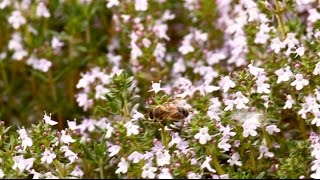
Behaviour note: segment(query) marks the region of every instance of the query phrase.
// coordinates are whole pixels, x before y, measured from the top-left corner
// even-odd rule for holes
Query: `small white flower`
[[[4,173],[2,169],[0,167],[0,178],[3,178],[5,174]]]
[[[28,136],[26,131],[23,127],[22,129],[18,130],[19,136],[20,140],[21,138],[23,150],[26,150],[27,147],[31,147],[33,144],[33,142],[31,138],[29,137]]]
[[[12,25],[14,29],[18,29],[20,26],[25,24],[26,23],[26,19],[22,16],[20,11],[17,10],[12,12],[10,17],[8,18],[8,22]]]
[[[61,133],[62,134],[60,138],[60,141],[63,143],[67,144],[75,142],[75,140],[69,135],[67,135],[65,130],[62,130]]]
[[[105,137],[106,138],[110,138],[114,130],[114,129],[111,124],[112,123],[108,123],[106,126],[107,131]]]
[[[143,155],[140,153],[136,151],[135,151],[128,156],[128,160],[133,161],[131,162],[135,164],[141,162],[139,161],[143,159]]]
[[[296,90],[301,90],[303,87],[308,85],[309,83],[309,81],[305,79],[304,79],[302,74],[296,74],[295,77],[295,81],[291,83],[291,86],[295,86]]]
[[[159,91],[165,90],[165,88],[161,88],[161,81],[160,79],[159,83],[154,83],[152,80],[152,89],[147,92],[149,92],[154,91],[156,95]]]
[[[243,130],[243,137],[248,137],[249,135],[252,136],[256,136],[258,134],[256,130],[261,125],[259,119],[260,121],[260,118],[261,114],[257,113],[253,114],[250,115],[252,116],[247,116],[247,119],[245,119],[243,125],[242,124]]]
[[[138,11],[146,11],[148,8],[148,4],[147,0],[135,0],[135,10]]]
[[[45,111],[45,114],[43,118],[43,119],[47,125],[48,124],[52,126],[55,125],[59,124],[57,122],[52,120],[51,117],[51,112],[49,117],[46,113]]]
[[[210,162],[212,160],[211,156],[206,156],[206,159],[203,163],[200,168],[202,169],[206,168],[207,169],[212,173],[216,173],[216,170],[211,167]]]
[[[118,164],[118,168],[115,173],[117,174],[122,173],[124,174],[127,173],[129,165],[129,163],[125,160],[126,159],[122,157],[120,162]]]
[[[253,66],[253,64],[252,63],[248,65],[250,74],[254,75],[256,78],[260,73],[264,72],[264,69],[257,67]]]
[[[240,160],[239,162],[240,156],[238,152],[234,153],[231,157],[232,158],[227,161],[230,165],[231,166],[237,165],[238,166],[242,166],[242,162]]]
[[[43,2],[39,2],[39,3],[36,10],[36,15],[40,17],[50,18],[48,17],[50,17],[50,13],[47,8]]]
[[[320,113],[316,113],[318,114],[315,114],[315,116],[313,120],[312,119],[311,124],[315,124],[318,128],[320,125]]]
[[[80,168],[78,165],[76,166],[75,167],[73,171],[72,171],[70,175],[77,177],[81,177],[80,178],[84,175],[84,173]]]
[[[305,51],[305,49],[303,45],[301,46],[300,47],[296,49],[295,53],[297,53],[296,57],[299,56],[300,56],[300,57],[304,55]]]
[[[274,154],[273,153],[268,151],[268,147],[264,145],[261,145],[259,148],[260,154],[258,158],[259,159],[261,159],[263,157],[270,157],[268,158],[274,157]]]
[[[112,147],[111,145],[108,149],[109,154],[110,152],[109,157],[113,157],[114,155],[118,154],[121,148],[120,146],[116,145],[112,145]]]
[[[230,179],[228,174],[223,174],[222,176],[221,174],[219,178],[222,179]]]
[[[221,88],[219,86],[215,86],[207,84],[204,84],[200,87],[204,87],[203,88],[206,93],[211,93],[215,91],[217,91]]]
[[[212,139],[212,135],[211,137],[208,133],[208,129],[209,131],[208,127],[203,127],[205,128],[201,128],[197,134],[195,134],[194,138],[197,139],[199,139],[200,144],[205,144]]]
[[[191,45],[189,41],[183,41],[182,46],[179,47],[178,51],[183,55],[185,55],[191,52],[194,52],[195,50],[193,46]]]
[[[50,151],[51,150],[46,149],[44,153],[43,152],[43,157],[41,158],[41,162],[44,163],[50,164],[54,161],[52,160],[56,158],[56,154],[55,153]]]
[[[269,94],[271,92],[270,89],[270,84],[264,82],[269,79],[264,75],[259,75],[257,81],[256,80],[257,89],[257,93],[264,93]]]
[[[125,126],[127,130],[127,136],[135,135],[139,134],[139,126],[132,123],[132,121],[130,121],[126,123],[125,123],[124,127]]]
[[[68,146],[62,146],[60,149],[61,152],[64,152],[64,156],[68,158],[71,163],[76,162],[74,161],[78,159],[78,155],[69,149]]]
[[[168,168],[163,168],[158,176],[158,179],[173,179],[173,178]]]
[[[76,121],[74,120],[75,121],[71,121],[67,120],[67,123],[70,130],[75,130],[80,128],[80,127],[76,125]]]
[[[133,113],[131,121],[132,120],[133,121],[143,118],[145,118],[143,114],[134,109],[133,111],[134,115]]]
[[[221,79],[219,83],[219,85],[223,90],[223,92],[227,92],[230,88],[234,88],[236,84],[231,80],[229,76],[226,76],[222,78]]]
[[[54,49],[58,49],[60,48],[65,44],[61,41],[60,40],[58,37],[54,36],[51,41],[51,47]]]
[[[201,174],[197,174],[193,172],[188,172],[187,177],[189,179],[201,179],[202,177],[202,175]]]
[[[31,169],[35,160],[35,158],[33,158],[23,159],[25,158],[21,155],[17,156],[14,156],[13,159],[14,163],[12,167],[13,170],[19,169],[20,172],[24,172],[23,171]]]
[[[313,75],[319,75],[320,73],[320,62],[318,62],[315,66],[314,70],[313,71]]]
[[[142,43],[145,48],[149,48],[151,44],[151,41],[147,38],[143,38],[142,41]]]
[[[156,175],[155,173],[157,170],[157,168],[152,166],[152,164],[148,163],[147,163],[143,166],[142,171],[143,169],[141,176],[143,178],[147,178],[154,179]]]
[[[162,151],[164,152],[160,151],[156,153],[156,157],[157,165],[159,166],[170,165],[170,163],[171,155],[170,155],[168,150],[166,150]]]
[[[283,42],[279,40],[281,39],[277,38],[275,38],[271,40],[271,44],[270,46],[271,50],[272,50],[277,54],[279,53],[281,49],[285,48],[286,44]]]
[[[291,109],[293,104],[296,102],[293,100],[291,95],[287,95],[287,100],[284,107],[282,108],[285,109]]]
[[[32,170],[28,172],[31,174],[33,174],[32,180],[33,179],[40,179],[42,175],[43,174],[36,172],[33,168]]]
[[[107,0],[106,8],[107,7],[108,8],[112,8],[114,6],[119,6],[120,4],[119,0]]]
[[[48,172],[44,174],[45,179],[60,179],[58,177],[53,175],[51,172]]]
[[[76,95],[76,101],[77,101],[79,106],[84,108],[82,109],[85,111],[86,111],[93,106],[94,101],[91,98],[90,100],[87,93],[80,93]]]
[[[233,101],[233,105],[234,104],[236,105],[236,109],[246,109],[250,108],[246,105],[249,101],[249,99],[242,94],[243,93],[239,91],[237,92],[233,95],[237,98]]]
[[[312,173],[310,176],[311,178],[316,179],[320,179],[320,171],[315,171],[315,173]],[[320,169],[320,168],[319,167],[319,169]]]
[[[218,147],[221,149],[225,152],[230,150],[231,146],[228,142],[229,138],[222,138],[218,144]]]
[[[158,62],[162,62],[162,59],[165,57],[166,49],[163,43],[157,43],[156,47],[153,52],[153,56],[156,57],[156,58]]]
[[[0,4],[0,9],[4,9],[5,8],[11,4],[11,0],[3,0]]]
[[[290,79],[293,75],[292,71],[291,71],[289,66],[284,67],[286,68],[282,68],[275,71],[275,74],[278,76],[277,83],[281,83],[282,81],[285,82],[290,80]]]
[[[271,135],[273,135],[273,133],[277,133],[281,131],[280,130],[276,125],[270,125],[266,127],[266,131]]]

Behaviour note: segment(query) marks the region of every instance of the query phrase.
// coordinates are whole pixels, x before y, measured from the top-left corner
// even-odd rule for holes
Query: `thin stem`
[[[5,62],[0,62],[1,72],[2,77],[4,81],[4,86],[6,89],[8,96],[10,93],[10,87],[8,81],[7,74],[3,64]]]
[[[300,118],[300,117],[297,113],[297,119],[299,126],[300,129],[302,133],[302,135],[305,140],[308,139],[307,132],[305,128],[304,120]]]
[[[219,153],[216,150],[215,146],[214,145],[213,150],[211,147],[207,146],[206,147],[205,146],[207,153],[211,155],[214,168],[215,168],[219,175],[221,175],[225,174],[225,173],[221,166],[220,167],[220,163],[219,163],[217,155]]]
[[[219,175],[221,175],[225,174],[225,173],[221,166],[220,165],[220,164],[217,159],[217,158],[213,153],[212,158],[213,164]]]
[[[255,174],[256,171],[256,164],[254,155],[253,150],[253,148],[250,148],[250,160],[252,167],[252,169]]]
[[[69,82],[68,83],[69,100],[70,99],[69,101],[73,104],[71,105],[74,106],[74,102],[75,94],[74,90],[75,82],[74,83],[75,79],[75,74],[76,74],[72,68],[70,71],[70,77],[68,79]],[[68,59],[71,67],[72,65],[73,67],[73,56],[74,58],[73,45],[72,38],[69,37],[68,40]]]
[[[57,118],[58,116],[58,122],[59,130],[62,130],[64,127],[63,122],[63,118],[60,110],[59,110],[58,114]]]
[[[61,178],[65,177],[65,170],[61,167],[59,162],[56,160],[54,160],[53,163],[56,168],[58,171],[58,173],[60,177]]]
[[[165,126],[162,126],[161,129],[161,136],[162,142],[166,148],[167,150],[168,146],[167,139],[166,140],[166,135]]]
[[[53,97],[54,103],[57,103],[57,93],[56,91],[54,82],[52,74],[52,70],[50,69],[48,73],[48,77],[51,91]],[[63,121],[62,116],[60,110],[58,113],[58,123],[59,129],[63,129]]]
[[[270,147],[271,141],[269,135],[266,131],[264,127],[262,130],[262,131],[265,141],[266,139],[267,147]]]
[[[128,120],[130,115],[128,107],[128,103],[126,97],[127,99],[126,94],[124,91],[122,94],[124,100],[123,104],[124,108],[123,106],[123,111],[125,119],[125,122]]]
[[[87,27],[85,32],[86,34],[85,39],[86,37],[86,42],[87,44],[90,43],[91,40],[90,29],[91,28]],[[89,23],[90,25],[90,20]]]
[[[100,179],[104,179],[104,171],[103,162],[103,158],[100,158],[99,163],[100,177]]]
[[[54,99],[54,102],[56,102],[57,98],[56,91],[52,75],[52,70],[50,69],[48,73],[48,78],[51,91],[53,99]]]
[[[280,7],[279,1],[277,0],[275,0],[276,8],[276,13],[278,17],[279,25],[280,23],[280,28],[282,33],[283,39],[286,38],[286,33],[283,19],[282,14],[283,11],[282,10],[284,9],[280,8]]]
[[[1,63],[0,61],[1,74],[4,84],[5,92],[1,93],[2,96],[6,96],[4,95],[6,94],[8,98],[8,102],[11,102],[7,104],[7,108],[10,109],[11,109],[11,105],[13,101],[12,102],[11,89],[9,82],[8,83],[7,73],[5,69],[3,59]],[[2,105],[1,104],[1,108],[6,106]],[[0,99],[1,103],[3,103],[2,99],[1,101]]]

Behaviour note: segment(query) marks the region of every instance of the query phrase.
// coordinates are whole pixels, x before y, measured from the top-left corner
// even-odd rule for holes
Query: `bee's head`
[[[182,107],[178,107],[178,111],[184,115],[186,117],[188,117],[189,113],[187,109]]]

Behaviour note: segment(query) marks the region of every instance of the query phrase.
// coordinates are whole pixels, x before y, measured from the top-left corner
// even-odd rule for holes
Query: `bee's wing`
[[[177,106],[171,105],[173,106],[170,106],[168,107],[169,115],[170,118],[175,120],[179,120],[184,118],[184,115],[179,111]]]

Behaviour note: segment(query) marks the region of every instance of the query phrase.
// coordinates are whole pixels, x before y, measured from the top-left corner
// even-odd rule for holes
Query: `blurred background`
[[[52,118],[59,121],[59,130],[65,127],[67,120],[80,119],[87,116],[94,116],[100,113],[93,107],[86,110],[79,106],[76,95],[82,90],[76,86],[83,74],[98,66],[106,74],[113,72],[115,66],[124,70],[135,77],[138,91],[141,96],[141,104],[145,103],[149,95],[147,91],[151,88],[151,81],[167,83],[174,76],[170,71],[175,68],[174,64],[179,58],[178,49],[185,35],[193,31],[195,27],[201,27],[201,30],[208,33],[208,40],[205,44],[206,49],[210,50],[221,46],[222,34],[216,27],[214,22],[217,17],[215,1],[200,0],[198,4],[187,4],[183,1],[148,1],[148,9],[144,11],[136,11],[132,1],[121,1],[120,5],[109,7],[111,1],[101,0],[47,0],[41,1],[13,0],[2,0],[0,6],[0,94],[0,119],[8,125],[28,126],[41,120],[45,112],[52,113]],[[137,58],[132,58],[132,32],[138,35],[137,42],[143,55]],[[184,57],[184,62],[193,61],[202,57],[204,52],[197,49],[192,55]],[[152,53],[160,42],[165,48],[162,57],[158,58]],[[190,74],[189,79],[200,79],[198,75],[192,74],[192,65],[186,69],[185,75]],[[95,100],[94,106],[103,105],[103,101]],[[87,95],[94,100],[94,93]],[[142,41],[141,37],[149,38]],[[192,19],[190,15],[192,9]]]

